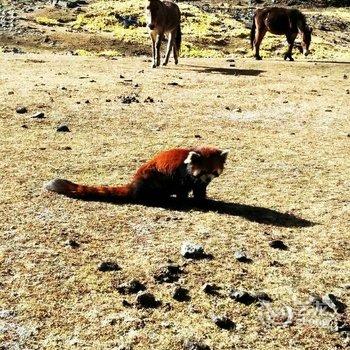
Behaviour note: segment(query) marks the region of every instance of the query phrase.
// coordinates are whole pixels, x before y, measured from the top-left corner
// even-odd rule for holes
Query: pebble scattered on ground
[[[137,294],[135,303],[137,307],[142,308],[156,308],[160,306],[161,304],[162,303],[158,300],[156,300],[155,296],[151,293],[142,291]]]
[[[214,316],[213,315],[212,320],[219,328],[227,330],[231,330],[236,328],[236,326],[234,322],[227,317],[225,316]]]
[[[99,263],[98,270],[104,272],[113,271],[117,271],[121,270],[121,269],[117,263],[109,261]]]

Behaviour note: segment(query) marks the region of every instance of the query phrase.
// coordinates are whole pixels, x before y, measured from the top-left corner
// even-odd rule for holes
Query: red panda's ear
[[[187,157],[184,161],[185,164],[190,164],[194,162],[200,158],[201,156],[201,155],[193,151],[190,151]]]
[[[220,155],[222,158],[225,163],[229,152],[229,151],[228,149],[224,150],[223,150]]]

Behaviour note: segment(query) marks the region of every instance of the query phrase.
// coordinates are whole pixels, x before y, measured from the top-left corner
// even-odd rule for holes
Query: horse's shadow
[[[199,202],[191,198],[184,201],[180,201],[175,198],[171,198],[163,201],[143,201],[133,202],[133,204],[143,205],[147,207],[161,208],[171,210],[182,211],[215,212],[219,214],[234,216],[238,216],[253,222],[282,227],[310,227],[316,225],[316,223],[298,217],[292,214],[284,213],[271,209],[263,207],[247,205],[243,204],[226,202],[217,200],[208,199],[202,202]],[[109,200],[106,202],[117,204],[127,204],[128,202],[121,203],[118,199],[118,201]]]
[[[202,73],[217,73],[225,75],[244,76],[257,76],[265,72],[264,70],[254,69],[242,69],[230,68],[214,67],[198,66],[192,65],[188,65],[189,67],[198,68],[197,72]]]

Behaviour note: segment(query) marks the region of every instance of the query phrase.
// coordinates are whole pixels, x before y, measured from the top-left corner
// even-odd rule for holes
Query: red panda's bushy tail
[[[91,186],[76,184],[70,181],[62,179],[54,179],[44,185],[44,188],[49,191],[55,192],[70,197],[78,199],[93,200],[124,200],[132,198],[132,190],[131,185],[119,186],[120,187],[100,186]]]

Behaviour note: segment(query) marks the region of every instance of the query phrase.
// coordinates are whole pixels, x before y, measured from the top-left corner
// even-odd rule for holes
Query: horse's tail
[[[182,37],[181,27],[179,23],[177,30],[176,35],[175,41],[176,39],[176,47],[179,53],[181,47]]]
[[[255,18],[255,14],[253,17],[252,29],[251,27],[250,38],[251,48],[253,49],[255,37],[256,27]]]

